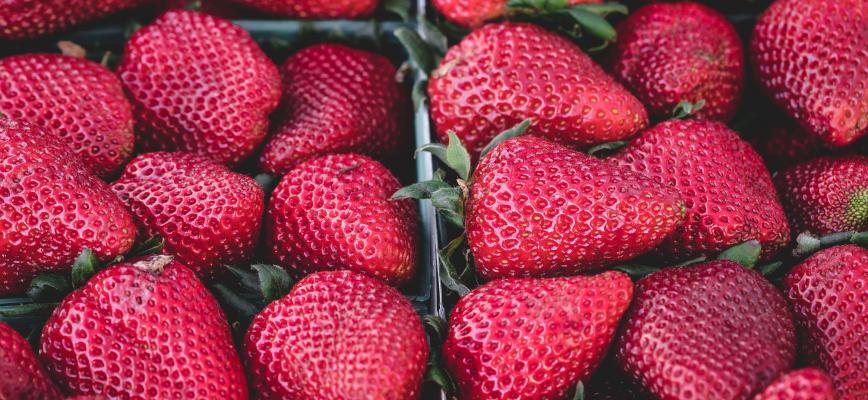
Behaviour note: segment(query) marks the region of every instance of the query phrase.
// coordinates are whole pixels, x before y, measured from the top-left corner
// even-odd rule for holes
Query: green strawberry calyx
[[[601,41],[599,45],[589,49],[589,51],[597,51],[604,48],[617,39],[617,33],[613,26],[605,18],[612,14],[628,15],[628,8],[620,3],[612,2],[597,4],[582,4],[572,5],[569,0],[508,0],[506,18],[514,20],[533,22],[548,27],[553,27],[562,33],[574,39],[580,39],[586,34]]]
[[[672,119],[686,119],[692,117],[707,104],[704,99],[701,99],[694,103],[689,101],[682,101],[677,104],[673,109],[672,115]]]

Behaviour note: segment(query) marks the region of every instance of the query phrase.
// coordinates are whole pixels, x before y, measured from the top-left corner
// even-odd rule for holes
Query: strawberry
[[[641,279],[637,284],[633,303],[624,323],[617,346],[617,358],[623,369],[661,400],[690,399],[746,399],[766,386],[776,377],[788,369],[794,358],[796,341],[794,326],[785,300],[773,285],[756,272],[731,261],[721,260],[683,267],[666,268]]]
[[[754,400],[837,400],[838,398],[831,378],[824,372],[815,368],[805,368],[790,372],[781,376],[759,394],[752,399]]]
[[[209,157],[221,163],[235,165],[249,157],[266,136],[269,123],[268,116],[278,105],[280,79],[276,68],[245,30],[225,20],[192,11],[170,11],[134,34],[127,43],[118,72],[132,100],[141,147],[146,151],[158,150],[185,151]]]
[[[271,303],[255,317],[243,342],[253,386],[261,399],[418,399],[429,349],[420,319],[411,305],[400,292],[376,280],[352,271],[327,271],[312,274],[301,280],[286,297]]]
[[[503,23],[488,25],[468,35],[457,45],[451,48],[432,75],[428,87],[431,104],[431,115],[441,142],[447,143],[449,131],[454,131],[475,158],[496,134],[528,118],[535,119],[527,132],[561,144],[583,148],[602,143],[628,138],[646,126],[649,118],[642,104],[569,40],[535,25],[523,23]]]
[[[376,54],[333,44],[320,44],[304,49],[289,57],[281,67],[283,78],[283,97],[278,119],[282,121],[266,145],[260,160],[263,171],[275,174],[283,174],[302,161],[329,153],[354,152],[383,156],[394,152],[403,141],[406,132],[408,107],[400,85],[395,79],[397,71],[388,59]]]
[[[299,276],[321,270],[349,269],[376,277],[392,285],[404,284],[413,276],[418,248],[417,231],[418,219],[415,205],[411,200],[391,201],[390,196],[401,186],[396,178],[381,164],[365,156],[354,154],[340,154],[320,157],[302,163],[282,178],[271,198],[266,219],[266,247],[273,261]]]
[[[112,185],[112,189],[126,204],[135,216],[144,237],[159,236],[166,240],[165,251],[178,257],[179,261],[205,279],[213,277],[223,265],[245,264],[253,255],[259,235],[264,206],[264,192],[252,178],[231,171],[223,165],[193,154],[157,152],[140,155],[127,165],[123,175]]]
[[[10,399],[54,400],[63,398],[61,392],[52,382],[38,362],[36,356],[28,343],[21,335],[5,324],[0,323],[0,398]]]
[[[615,334],[619,320],[629,305],[634,286],[626,274],[619,272],[606,272],[598,275],[555,278],[511,278],[493,281],[476,288],[458,302],[449,319],[449,329],[443,352],[447,366],[459,389],[461,399],[565,399],[579,382],[589,378],[604,357]]]
[[[244,372],[239,358],[234,348],[228,324],[216,301],[192,271],[170,257],[157,255],[112,266],[96,274],[81,288],[68,295],[54,311],[42,331],[40,353],[42,362],[58,383],[70,394],[89,394],[121,399],[168,398],[247,399],[247,390]]]
[[[868,132],[868,68],[868,34],[864,34],[868,21],[868,2],[861,0],[776,0],[763,14],[756,25],[751,43],[751,53],[756,74],[761,85],[773,100],[810,132],[834,146],[843,146],[851,143]]]
[[[525,136],[504,141],[483,157],[472,176],[469,196],[466,202],[466,223],[467,239],[480,275],[487,279],[515,276],[530,277],[576,274],[631,259],[654,248],[677,229],[682,219],[684,204],[674,190],[612,164],[537,137]]]
[[[70,148],[35,126],[5,118],[0,118],[0,223],[3,228],[0,232],[0,296],[22,293],[33,276],[40,272],[53,271],[68,271],[77,255],[85,248],[91,249],[100,260],[108,260],[125,253],[132,247],[137,232],[133,219],[107,185],[89,173],[86,167]]]
[[[144,5],[153,0],[5,0],[0,3],[0,40],[13,40],[30,39],[64,30],[76,25],[95,20],[119,11]]]
[[[309,19],[358,19],[370,17],[374,13],[380,0],[331,0],[327,1],[315,0],[228,0],[228,2],[235,3],[272,15],[286,18]]]
[[[728,121],[736,114],[744,84],[744,55],[740,39],[735,29],[724,16],[710,8],[694,2],[656,3],[639,9],[618,26],[618,40],[612,50],[612,74],[649,107],[650,112],[658,117],[668,117],[679,102],[686,101],[694,103],[704,100],[704,106],[694,115],[699,118]]]
[[[482,26],[485,22],[499,18],[508,13],[507,0],[432,0],[433,6],[451,22],[461,27],[474,29]],[[574,5],[588,3],[602,3],[602,0],[568,0],[564,2]]]
[[[838,392],[844,400],[865,399],[868,395],[868,358],[864,357],[868,349],[868,316],[864,304],[868,294],[868,250],[852,245],[844,245],[829,248],[815,254],[791,270],[785,278],[783,287],[795,315],[803,350],[807,353],[813,363],[821,365],[832,377]]]
[[[40,126],[47,132],[68,144],[94,174],[104,179],[114,176],[132,154],[135,140],[131,107],[125,96],[120,81],[109,69],[88,60],[57,54],[26,54],[0,59],[0,112],[14,119]]]
[[[677,188],[685,202],[686,210],[685,222],[676,233],[665,241],[659,250],[670,262],[718,252],[737,244],[754,239],[759,240],[763,248],[763,259],[769,259],[789,242],[789,229],[786,216],[778,200],[773,184],[760,156],[734,132],[721,123],[709,121],[669,120],[645,131],[612,158],[613,162],[667,185]]]

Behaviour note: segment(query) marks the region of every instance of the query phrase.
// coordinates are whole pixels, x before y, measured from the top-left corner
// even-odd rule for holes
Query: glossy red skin
[[[253,321],[246,335],[244,347],[253,384],[259,399],[297,399],[301,400],[336,399],[384,399],[405,400],[418,399],[428,356],[428,344],[419,316],[401,293],[377,280],[352,271],[317,272],[301,280],[287,296],[268,305]]]
[[[773,100],[810,132],[834,146],[843,146],[851,143],[868,132],[868,34],[864,28],[868,23],[868,2],[861,0],[776,0],[762,15],[756,25],[751,44],[751,51],[755,72],[761,85]]]
[[[246,381],[240,360],[234,348],[228,323],[217,302],[193,272],[168,256],[150,256],[114,265],[96,274],[81,288],[69,294],[54,311],[42,331],[39,358],[59,385],[69,394],[98,395],[120,399],[178,398],[247,399]]]
[[[459,398],[466,400],[498,399],[535,400],[566,398],[578,382],[589,378],[604,357],[613,339],[620,319],[629,305],[634,286],[627,275],[620,272],[606,272],[598,275],[555,278],[512,278],[493,281],[473,290],[459,301],[450,315],[448,336],[444,344],[443,355],[448,368],[459,389]]]
[[[832,379],[824,371],[814,368],[805,368],[790,372],[778,378],[770,385],[759,394],[752,399],[754,400],[838,400],[839,398],[835,390]]]
[[[104,179],[112,178],[132,155],[135,142],[131,107],[125,96],[121,83],[112,71],[96,63],[83,59],[56,54],[25,54],[0,59],[0,113],[17,120],[37,125],[71,147],[93,173]]]
[[[235,165],[249,157],[266,136],[269,124],[268,116],[278,106],[280,81],[277,69],[246,31],[226,20],[193,11],[171,11],[164,14],[153,23],[136,32],[127,43],[118,72],[132,100],[140,148],[144,151],[166,150],[192,152],[228,165]]]
[[[783,204],[789,217],[794,234],[807,231],[817,235],[824,235],[835,232],[852,231],[860,231],[868,229],[868,157],[859,155],[848,155],[833,157],[824,157],[808,161],[789,168],[776,175],[775,180]]]
[[[789,368],[795,356],[796,336],[793,322],[785,300],[775,287],[758,273],[730,261],[713,261],[690,266],[666,268],[642,279],[637,283],[634,301],[623,325],[616,348],[618,360],[623,369],[661,400],[717,399],[722,400],[748,399]]]
[[[264,12],[272,16],[301,19],[357,19],[369,17],[373,14],[379,4],[379,0],[330,0],[326,1],[320,0],[226,0],[232,2]]]
[[[250,177],[233,172],[223,165],[202,157],[187,153],[172,153],[159,152],[140,155],[127,165],[122,176],[112,184],[112,189],[134,214],[143,239],[158,235],[167,241],[163,252],[177,256],[179,261],[194,271],[201,279],[211,279],[227,265],[243,265],[249,262],[255,252],[264,210],[264,193],[258,184]]]
[[[91,174],[71,149],[37,127],[0,117],[0,225],[0,289],[0,297],[23,293],[32,277],[41,272],[67,272],[80,252],[86,248],[91,249],[99,259],[105,261],[127,252],[132,246],[136,236],[136,229],[133,219],[107,185]]]
[[[469,196],[465,205],[467,239],[475,261],[477,272],[486,279],[571,275],[596,269],[634,258],[654,248],[676,229],[682,220],[683,203],[675,191],[617,166],[537,137],[524,136],[503,142],[482,159],[473,174]]]
[[[388,59],[380,55],[335,44],[320,44],[304,49],[289,57],[281,67],[283,79],[283,95],[277,118],[280,122],[267,144],[260,159],[261,169],[267,173],[282,175],[302,161],[326,154],[352,152],[377,156],[390,155],[406,142],[408,105],[400,84],[395,81],[397,70]]]
[[[473,32],[449,50],[437,69],[432,73],[428,88],[431,105],[431,114],[440,142],[448,143],[448,131],[453,130],[475,158],[494,136],[528,118],[535,118],[526,133],[574,147],[586,148],[597,144],[629,138],[647,125],[648,117],[642,104],[569,40],[536,25],[521,23],[500,23],[487,25]]]
[[[695,114],[698,118],[730,121],[736,113],[744,86],[745,75],[744,54],[740,38],[734,28],[723,15],[706,6],[693,2],[657,3],[643,7],[632,13],[618,28],[618,39],[612,49],[611,73],[644,103],[651,114],[663,118],[671,116],[676,105],[682,101],[697,102],[704,99],[705,105]]]
[[[284,176],[274,191],[269,204],[266,220],[266,248],[272,260],[297,276],[302,276],[316,271],[346,269],[364,273],[396,286],[406,283],[414,274],[418,250],[418,217],[415,203],[411,200],[394,201],[389,199],[401,186],[395,177],[381,164],[365,156],[354,154],[326,155],[304,162]]]
[[[786,216],[777,196],[769,174],[761,158],[752,147],[722,123],[696,120],[669,120],[645,131],[611,159],[615,163],[659,182],[677,188],[685,202],[686,214],[683,224],[658,250],[671,263],[703,255],[713,255],[737,244],[754,239],[759,240],[763,248],[762,259],[769,259],[787,245],[790,235]]]
[[[854,245],[845,245],[831,248],[818,252],[790,271],[784,281],[784,290],[794,312],[800,336],[802,350],[810,357],[812,362],[822,366],[834,380],[838,393],[843,400],[854,400],[868,398],[868,360],[865,356],[868,345],[868,313],[864,307],[868,297],[868,250]]]
[[[30,39],[65,30],[73,26],[98,19],[122,10],[128,9],[147,4],[150,0],[4,0],[0,5],[0,40],[15,40]]]
[[[51,381],[44,369],[40,365],[27,340],[7,325],[0,323],[0,398],[7,399],[52,400],[58,400],[63,398],[61,392]]]
[[[480,27],[487,21],[493,20],[502,17],[507,11],[507,0],[434,0],[430,3],[451,22],[461,27],[474,29]],[[587,3],[602,3],[602,0],[568,0],[571,5]]]

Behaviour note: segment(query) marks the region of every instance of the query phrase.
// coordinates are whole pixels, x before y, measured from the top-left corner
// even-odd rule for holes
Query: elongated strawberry
[[[14,119],[37,125],[71,147],[93,173],[104,179],[113,177],[132,154],[135,140],[131,107],[125,96],[119,79],[108,69],[88,60],[57,54],[26,54],[0,59],[0,80],[3,84],[0,88],[0,112]]]
[[[805,368],[790,372],[781,376],[759,394],[752,399],[755,400],[836,400],[839,398],[835,390],[832,379],[824,371],[814,368]]]
[[[320,44],[305,49],[289,57],[281,67],[283,78],[283,97],[278,118],[281,122],[267,144],[260,159],[262,170],[274,174],[283,174],[302,161],[329,153],[353,152],[381,156],[392,154],[406,139],[408,106],[400,85],[395,79],[397,70],[387,58],[376,54],[333,44]]]
[[[451,48],[432,75],[428,87],[432,117],[441,143],[447,143],[449,131],[453,131],[475,158],[495,135],[527,118],[534,118],[527,134],[540,136],[561,144],[583,148],[602,143],[629,138],[647,125],[648,117],[642,104],[569,40],[535,25],[522,23],[502,23],[488,25],[468,35],[457,45]]]
[[[433,0],[432,3],[436,9],[450,21],[464,28],[478,28],[485,22],[499,18],[507,14],[508,10],[507,4],[509,0]],[[568,0],[566,2],[572,5],[588,3],[602,3],[602,0]]]
[[[331,0],[327,1],[315,0],[227,0],[231,3],[234,3],[255,9],[274,16],[303,19],[350,19],[365,18],[373,14],[379,4],[379,0]]]
[[[253,384],[260,399],[354,399],[365,398],[407,400],[418,398],[429,350],[420,319],[411,305],[400,292],[374,279],[352,271],[326,271],[312,274],[300,281],[287,296],[268,305],[254,320],[246,335],[244,347]]]
[[[23,292],[31,278],[39,272],[56,271],[68,271],[77,255],[85,248],[91,249],[100,260],[108,260],[125,253],[132,247],[137,232],[133,219],[107,185],[91,174],[74,152],[55,137],[32,125],[17,122],[7,118],[0,118],[0,223],[0,287],[0,295],[9,295]]]
[[[751,44],[751,53],[758,80],[772,99],[810,132],[834,146],[843,146],[851,143],[868,132],[868,73],[868,34],[864,34],[868,20],[868,3],[863,0],[776,0],[765,12],[756,24]]]
[[[123,175],[112,185],[112,189],[124,201],[135,216],[144,237],[161,236],[166,242],[164,252],[177,256],[179,261],[205,279],[213,277],[222,266],[248,263],[254,252],[259,235],[264,206],[264,195],[262,190],[252,178],[233,172],[223,165],[202,157],[186,153],[170,153],[159,152],[140,155],[127,165]]]
[[[637,379],[658,398],[663,400],[704,399],[746,399],[761,390],[780,374],[788,369],[794,358],[796,344],[795,329],[785,300],[773,285],[756,272],[730,261],[714,261],[691,266],[667,268],[641,279],[637,284],[634,300],[619,337],[616,356],[625,371]]]
[[[101,18],[119,11],[143,5],[153,0],[7,0],[0,3],[0,40],[12,40],[29,39],[61,31],[73,26]]]
[[[118,73],[131,97],[141,148],[146,151],[163,150],[192,152],[229,165],[235,165],[249,157],[266,136],[269,123],[268,116],[278,105],[280,80],[276,67],[242,28],[222,19],[190,11],[170,11],[134,34],[127,43]]]
[[[64,398],[61,392],[52,382],[44,370],[39,364],[35,355],[29,344],[21,335],[5,324],[0,323],[0,398],[10,399],[56,400]]]
[[[868,317],[863,300],[868,297],[868,250],[852,245],[843,245],[820,251],[790,271],[785,278],[783,286],[796,318],[803,349],[814,363],[821,365],[832,377],[839,395],[844,400],[862,399],[868,397],[868,360],[864,357],[868,344]]]
[[[119,264],[98,273],[83,286],[65,298],[46,323],[41,336],[40,358],[53,377],[68,393],[98,395],[121,399],[164,398],[202,398],[247,399],[247,388],[242,365],[233,346],[228,324],[218,304],[192,271],[170,257],[158,255]]]
[[[460,390],[460,398],[469,400],[486,399],[546,399],[565,398],[575,387],[577,383],[590,377],[605,355],[614,336],[619,320],[629,305],[634,287],[628,276],[619,272],[606,272],[599,275],[540,279],[529,278],[519,279],[514,278],[492,281],[472,291],[458,302],[450,315],[448,335],[444,345],[445,361]]]

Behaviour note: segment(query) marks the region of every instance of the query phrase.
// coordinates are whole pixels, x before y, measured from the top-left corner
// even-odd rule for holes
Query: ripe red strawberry
[[[229,0],[229,1],[273,15],[287,18],[308,19],[356,19],[369,17],[373,14],[379,4],[379,0],[331,0],[327,1],[317,0]]]
[[[112,188],[125,203],[136,217],[144,238],[158,235],[166,240],[164,252],[177,256],[179,261],[205,279],[213,277],[224,265],[236,265],[248,262],[253,255],[259,235],[264,206],[264,192],[252,178],[233,172],[223,165],[193,154],[157,152],[140,155],[128,164],[121,178],[112,184]]]
[[[124,94],[122,85],[116,75],[106,68],[88,60],[56,54],[27,54],[0,58],[0,112],[14,119],[36,125],[69,145],[95,175],[105,179],[114,176],[132,154],[135,140],[131,107]]]
[[[194,152],[228,165],[234,165],[248,158],[266,136],[269,123],[268,116],[278,105],[280,79],[276,68],[256,44],[246,31],[228,21],[192,11],[170,11],[134,34],[128,42],[118,72],[131,97],[141,146],[144,151],[163,150]]]
[[[52,382],[38,362],[36,356],[27,341],[19,334],[7,325],[0,323],[0,398],[10,399],[54,400],[63,398],[61,392]]]
[[[535,118],[527,132],[568,146],[583,147],[628,138],[647,125],[647,114],[642,104],[569,40],[533,24],[502,23],[488,25],[468,35],[457,45],[451,48],[432,75],[428,88],[432,115],[441,143],[448,143],[447,131],[454,131],[475,158],[494,136],[528,118]]]
[[[68,295],[53,313],[42,331],[40,353],[41,361],[60,385],[70,394],[89,394],[121,399],[168,398],[247,399],[247,390],[244,371],[233,345],[229,326],[217,302],[191,271],[169,256],[151,256],[115,265],[98,273],[81,288]]]
[[[283,78],[283,97],[279,115],[279,126],[267,143],[260,160],[263,171],[282,175],[304,160],[330,153],[353,152],[382,156],[393,153],[403,142],[406,132],[408,108],[399,83],[395,81],[396,69],[387,58],[376,54],[333,44],[319,44],[305,49],[289,57],[281,67]]]
[[[418,219],[414,202],[410,200],[391,201],[389,197],[401,187],[396,178],[381,164],[367,157],[354,154],[340,154],[320,157],[304,162],[284,176],[271,197],[266,220],[266,246],[273,261],[299,276],[322,270],[349,269],[376,277],[392,285],[404,284],[414,273],[418,245],[417,234]]]
[[[824,372],[815,368],[805,368],[790,372],[780,377],[759,394],[752,399],[754,400],[836,400],[839,398],[835,390],[832,379]]]
[[[786,216],[779,202],[770,176],[758,154],[733,131],[719,122],[670,120],[645,131],[611,159],[616,163],[661,183],[677,188],[685,202],[687,210],[684,223],[677,232],[663,243],[660,250],[671,262],[719,252],[737,244],[754,239],[759,240],[762,246],[764,259],[770,258],[788,243],[789,231]]]
[[[400,292],[376,280],[352,271],[329,271],[311,274],[299,282],[287,296],[268,305],[253,321],[247,333],[244,344],[252,381],[260,399],[418,399],[428,355],[428,346],[420,319],[413,308]]]
[[[783,171],[774,178],[794,233],[807,232],[817,235],[824,235],[835,232],[852,231],[860,231],[868,229],[868,157],[859,155],[833,157],[823,157],[802,163]]]
[[[735,29],[724,16],[710,8],[694,2],[656,3],[639,9],[618,26],[618,38],[612,52],[612,73],[648,107],[651,113],[659,117],[669,117],[678,103],[685,101],[693,103],[704,100],[705,104],[694,116],[701,118],[728,121],[735,115],[744,85],[744,54],[740,39]]]
[[[838,392],[843,400],[854,400],[868,398],[868,358],[864,357],[868,349],[868,312],[865,307],[865,300],[868,296],[868,250],[852,245],[844,245],[830,248],[817,253],[789,272],[784,281],[784,289],[796,318],[803,350],[809,355],[813,362],[822,366],[833,377]]]
[[[85,248],[91,249],[99,259],[105,261],[125,253],[132,247],[137,232],[133,219],[107,185],[89,173],[79,158],[56,138],[31,125],[14,121],[8,118],[0,118],[0,217],[0,280],[0,297],[23,292],[32,277],[42,271],[68,271],[77,255]]]
[[[758,392],[789,367],[794,358],[796,343],[794,326],[785,300],[773,285],[756,272],[731,261],[713,261],[684,267],[667,268],[641,279],[637,284],[634,300],[619,338],[617,357],[623,369],[661,400],[710,399],[726,400],[745,399]]]
[[[843,146],[851,143],[868,132],[868,61],[868,34],[864,34],[868,21],[868,2],[861,0],[777,0],[767,9],[756,25],[751,44],[752,59],[758,79],[771,98],[809,131],[832,145]]]
[[[482,26],[485,22],[499,18],[507,13],[507,0],[433,0],[432,3],[436,9],[450,21],[461,27],[474,29]],[[568,3],[572,5],[587,3],[602,3],[602,0],[569,0]]]
[[[95,20],[114,13],[146,4],[152,0],[5,0],[0,3],[0,40],[12,40],[29,39],[57,32],[79,24]]]
[[[472,291],[460,300],[452,311],[449,321],[449,330],[443,352],[447,366],[458,386],[461,399],[565,399],[579,382],[589,378],[604,357],[615,334],[619,320],[629,305],[634,286],[627,275],[620,272],[606,272],[598,275],[555,278],[514,278],[492,281]]]
[[[532,277],[576,274],[631,259],[654,248],[675,230],[682,220],[684,205],[675,191],[629,171],[593,157],[535,137],[525,136],[502,142],[481,160],[472,177],[469,197],[466,203],[466,223],[467,239],[475,260],[478,273],[487,279],[515,276]]]

